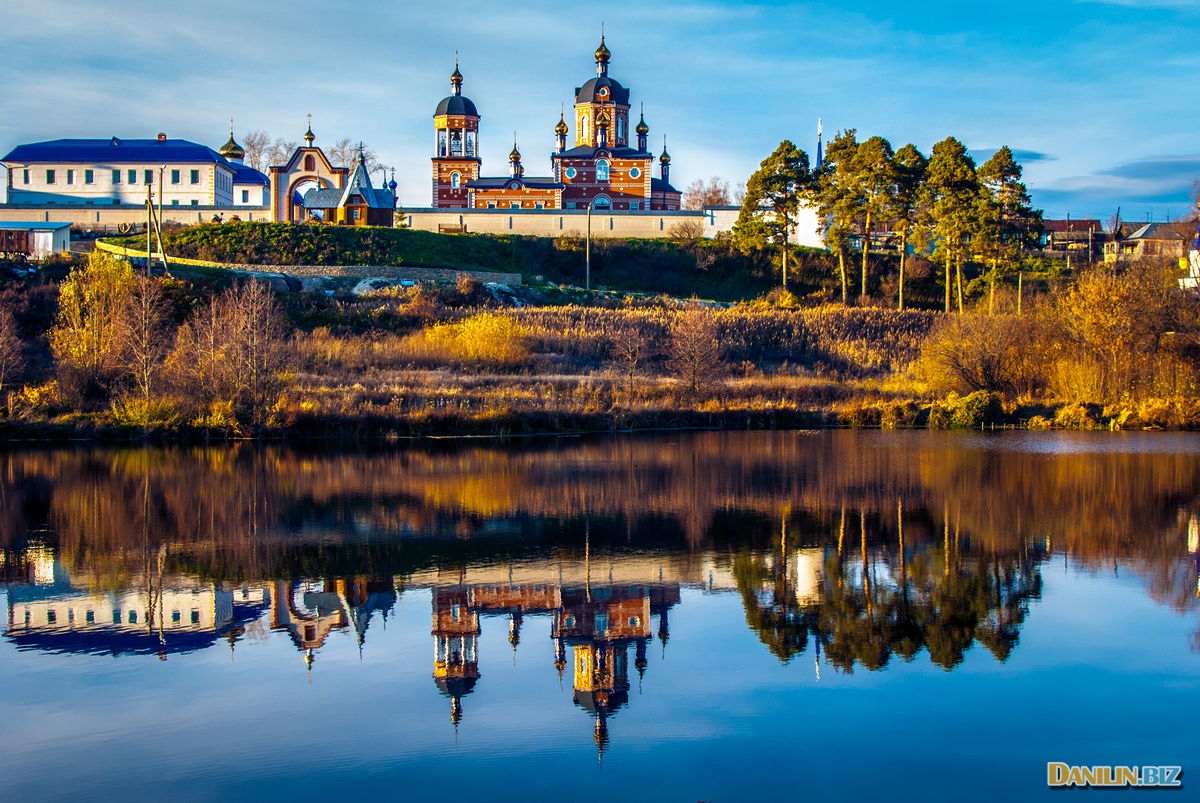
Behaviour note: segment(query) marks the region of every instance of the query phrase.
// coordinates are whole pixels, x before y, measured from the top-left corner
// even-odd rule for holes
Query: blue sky
[[[1119,204],[1126,220],[1175,218],[1191,206],[1192,182],[1200,177],[1200,120],[1193,71],[1200,67],[1200,2],[1163,0],[1150,2],[864,3],[851,10],[840,5],[649,0],[588,5],[537,2],[248,2],[161,3],[148,0],[42,0],[5,7],[4,57],[0,61],[0,153],[20,143],[65,137],[151,137],[159,132],[220,147],[232,116],[238,132],[255,129],[298,140],[311,112],[318,145],[346,137],[363,140],[396,170],[403,205],[428,205],[433,109],[448,90],[455,50],[459,50],[465,92],[479,107],[484,175],[503,174],[515,130],[529,175],[546,174],[560,105],[572,103],[574,88],[592,75],[602,18],[613,57],[610,74],[631,89],[633,104],[643,103],[655,148],[667,134],[675,186],[715,175],[737,184],[784,138],[812,153],[818,116],[824,119],[826,136],[844,127],[888,138],[896,148],[911,141],[926,153],[940,138],[955,135],[981,160],[1004,144],[1019,154],[1036,203],[1052,218],[1112,215]]]

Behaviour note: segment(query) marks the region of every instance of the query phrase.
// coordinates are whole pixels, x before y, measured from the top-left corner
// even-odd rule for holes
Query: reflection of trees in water
[[[1195,576],[1187,557],[1186,538],[1200,489],[1200,466],[1192,454],[1087,452],[1052,454],[994,448],[1005,441],[969,433],[723,433],[547,441],[519,448],[493,443],[331,450],[239,444],[214,447],[70,449],[7,452],[0,459],[1,549],[21,550],[30,531],[41,530],[75,573],[84,572],[100,585],[127,583],[144,564],[145,550],[167,542],[169,567],[216,579],[398,573],[423,568],[578,552],[579,526],[586,516],[612,549],[662,549],[684,556],[711,553],[730,568],[739,553],[757,554],[779,539],[776,522],[789,518],[794,544],[833,544],[843,506],[865,521],[869,568],[882,578],[868,589],[861,568],[853,569],[859,595],[841,601],[849,621],[867,622],[855,654],[882,656],[906,638],[951,660],[968,634],[1001,654],[1013,636],[1012,623],[999,617],[1004,604],[980,604],[1024,570],[1026,549],[1065,552],[1094,571],[1134,571],[1145,575],[1153,598],[1184,610],[1195,606]],[[898,499],[904,499],[908,583],[898,583]],[[906,589],[918,614],[899,620],[892,588]],[[924,563],[939,564],[948,532],[954,545],[950,574],[924,569]],[[1089,437],[1051,433],[1020,441],[1086,443]],[[805,609],[808,635],[819,612]],[[738,564],[741,575],[761,570]]]

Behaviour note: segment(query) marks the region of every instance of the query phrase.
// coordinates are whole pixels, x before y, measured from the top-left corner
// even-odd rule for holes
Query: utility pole
[[[152,185],[147,184],[147,199],[146,204],[147,208],[146,243],[146,251],[145,276],[149,277],[151,273],[151,251],[153,220],[153,212]]]
[[[589,200],[587,208],[587,233],[585,258],[586,260],[586,288],[590,293],[590,248],[591,226],[591,216],[592,206]]]

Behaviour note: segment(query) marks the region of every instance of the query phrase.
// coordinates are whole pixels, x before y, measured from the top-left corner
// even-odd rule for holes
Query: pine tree
[[[927,170],[922,203],[928,239],[934,244],[933,257],[943,264],[945,277],[945,311],[949,313],[951,306],[951,268],[955,269],[958,281],[958,312],[963,311],[962,264],[969,254],[969,242],[976,220],[979,186],[974,162],[961,142],[950,136],[934,146]]]
[[[974,244],[974,252],[982,259],[991,263],[990,279],[989,315],[994,312],[995,283],[1024,252],[1033,245],[1041,231],[1041,212],[1033,209],[1028,191],[1022,181],[1022,168],[1016,162],[1010,149],[1005,145],[978,169],[977,173],[980,185],[976,209],[978,229]]]
[[[895,153],[894,159],[896,174],[896,189],[893,201],[894,229],[901,237],[898,300],[898,309],[904,310],[904,284],[908,243],[916,221],[919,201],[928,161],[911,142]]]
[[[760,168],[747,181],[746,196],[733,231],[734,243],[744,252],[766,247],[771,244],[780,245],[782,252],[783,287],[787,288],[787,260],[789,236],[803,197],[810,191],[812,180],[807,154],[785,139],[769,157],[760,163]]]
[[[868,268],[872,225],[891,216],[897,188],[897,171],[891,144],[881,136],[873,136],[859,145],[854,159],[852,176],[857,210],[857,222],[863,234],[862,275],[861,295],[865,299],[868,295]]]
[[[825,245],[838,254],[843,303],[847,303],[849,294],[847,270],[845,265],[847,242],[855,224],[860,206],[855,171],[859,145],[856,139],[856,129],[850,129],[839,133],[831,140],[826,148],[822,165],[814,183],[813,195],[819,218],[822,222]]]

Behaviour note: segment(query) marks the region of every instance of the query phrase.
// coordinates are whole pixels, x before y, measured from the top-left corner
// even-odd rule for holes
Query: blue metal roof
[[[206,146],[184,140],[131,139],[124,140],[114,137],[109,139],[65,139],[19,145],[7,154],[1,161],[19,163],[56,162],[102,163],[134,162],[213,163],[233,169],[232,165],[217,152]]]
[[[230,166],[236,171],[232,181],[236,185],[248,184],[253,185],[269,185],[269,179],[263,174],[257,170],[251,167],[235,163],[230,163]]]
[[[73,225],[69,222],[26,222],[0,221],[0,229],[15,230],[57,230],[63,228],[67,228]]]
[[[681,192],[673,187],[673,186],[659,178],[655,178],[651,177],[651,193],[660,192],[680,193]]]

